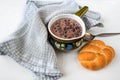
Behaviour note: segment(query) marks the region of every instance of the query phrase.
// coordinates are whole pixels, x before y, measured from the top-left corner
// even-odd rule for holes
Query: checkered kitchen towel
[[[28,0],[26,4],[26,8],[23,21],[22,21],[20,26],[19,26],[17,31],[7,38],[4,42],[0,43],[0,54],[3,55],[7,55],[13,58],[16,62],[32,71],[36,74],[36,79],[34,80],[55,80],[61,77],[62,75],[62,74],[59,70],[56,56],[55,52],[53,48],[49,43],[47,39],[48,35],[47,29],[47,23],[48,23],[50,19],[59,14],[66,13],[72,13],[72,14],[79,10],[80,6],[73,0],[65,0],[61,1],[57,0]],[[83,19],[85,22],[88,29],[93,26],[100,24],[100,16],[98,13],[90,11],[88,11],[84,17],[83,18]]]

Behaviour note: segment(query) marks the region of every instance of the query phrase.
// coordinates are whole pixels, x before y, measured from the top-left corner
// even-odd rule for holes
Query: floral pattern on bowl
[[[55,40],[49,35],[48,39],[52,46],[58,49],[59,50],[66,51],[75,49],[81,46],[83,42],[83,39],[82,38],[79,40],[75,42],[71,43],[67,43],[59,42]]]

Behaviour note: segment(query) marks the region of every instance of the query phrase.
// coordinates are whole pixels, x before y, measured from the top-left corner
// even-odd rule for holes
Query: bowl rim
[[[52,36],[59,40],[67,41],[71,41],[76,40],[82,38],[85,34],[86,31],[85,24],[82,19],[78,16],[74,14],[60,14],[56,16],[51,19],[48,24],[48,30],[51,36]],[[52,33],[51,29],[50,28],[53,23],[57,20],[61,18],[69,18],[73,19],[78,22],[81,26],[82,30],[82,34],[78,37],[71,38],[67,39],[69,38],[63,38],[59,37]]]

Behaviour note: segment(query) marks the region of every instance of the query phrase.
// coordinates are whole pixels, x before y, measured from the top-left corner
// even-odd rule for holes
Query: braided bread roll
[[[99,40],[92,40],[92,41],[87,44],[87,45],[83,47],[78,55],[78,60],[80,61],[81,65],[88,69],[93,70],[97,70],[102,68],[109,64],[111,62],[115,55],[115,52],[113,48],[107,45],[105,45],[105,43],[103,41]]]

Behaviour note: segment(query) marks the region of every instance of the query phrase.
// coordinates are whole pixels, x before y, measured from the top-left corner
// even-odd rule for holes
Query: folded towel
[[[66,14],[68,13],[72,14],[79,10],[81,7],[73,0],[67,0],[59,1],[41,0],[28,0],[26,4],[26,9],[24,14],[24,18],[17,30],[17,31],[7,38],[4,42],[0,43],[0,54],[3,55],[7,55],[14,59],[16,62],[32,71],[36,74],[35,80],[55,80],[61,77],[62,75],[62,74],[59,69],[55,52],[53,48],[49,43],[47,39],[48,35],[47,28],[47,23],[48,23],[50,19],[59,14],[66,13]],[[98,13],[90,11],[89,10],[83,18],[84,22],[85,20],[86,28],[88,29],[95,25],[100,24],[100,16]]]

